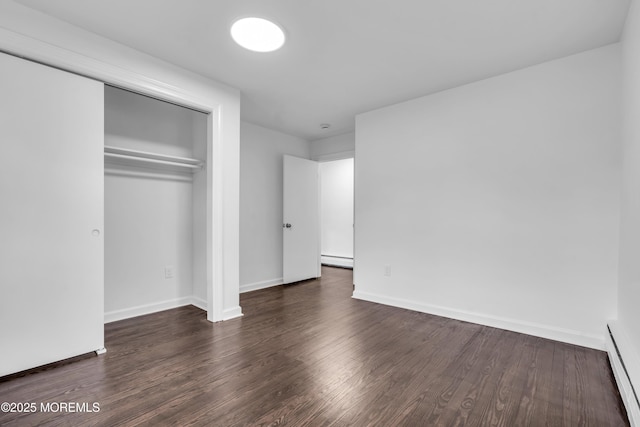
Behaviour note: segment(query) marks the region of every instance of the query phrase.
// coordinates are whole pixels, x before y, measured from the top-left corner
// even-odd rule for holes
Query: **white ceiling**
[[[17,0],[21,3],[108,38],[240,89],[242,93],[242,119],[257,124],[311,140],[353,131],[355,114],[619,41],[630,0],[262,0]],[[246,16],[266,17],[284,26],[288,41],[281,50],[273,53],[252,53],[237,46],[230,38],[229,28],[234,19]],[[320,123],[331,123],[330,130],[320,130]]]

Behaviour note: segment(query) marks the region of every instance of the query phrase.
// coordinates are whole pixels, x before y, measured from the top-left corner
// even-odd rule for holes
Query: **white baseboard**
[[[612,369],[620,394],[625,406],[631,427],[640,427],[640,405],[637,394],[639,391],[640,385],[638,376],[640,373],[640,357],[631,346],[627,335],[624,328],[618,322],[612,321],[608,325],[610,333],[606,337],[606,347]]]
[[[334,266],[353,269],[353,258],[335,257],[323,255],[321,257],[321,264],[323,265]]]
[[[191,305],[192,305],[206,312],[208,308],[208,304],[206,300],[192,295],[191,300]]]
[[[108,323],[116,321],[153,313],[188,305],[193,305],[206,311],[207,305],[206,301],[196,297],[189,296],[180,298],[153,303],[107,312],[105,312],[104,319],[104,323]]]
[[[244,316],[243,315],[240,305],[232,308],[224,310],[223,313],[223,319],[221,320],[225,321],[240,317]]]
[[[274,279],[258,282],[248,284],[240,285],[240,290],[239,288],[240,293],[243,293],[271,287],[278,286],[283,284],[283,277]]]
[[[417,303],[412,301],[354,290],[353,298],[411,310],[459,320],[507,330],[582,346],[600,350],[604,350],[604,336],[591,335],[572,330],[552,327],[547,325],[525,322],[517,320],[470,312],[432,305]]]

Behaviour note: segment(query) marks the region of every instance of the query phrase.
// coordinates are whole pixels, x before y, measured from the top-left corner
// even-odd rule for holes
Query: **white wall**
[[[310,142],[310,155],[312,160],[323,161],[328,161],[349,158],[354,156],[355,144],[355,132],[343,134]]]
[[[190,157],[194,156],[194,133],[193,124],[195,115],[204,115],[198,112],[110,86],[105,86],[105,133],[109,139],[105,140],[106,145],[177,156]]]
[[[207,119],[208,132],[207,137],[207,180],[210,186],[207,204],[208,233],[205,239],[208,253],[207,290],[208,316],[209,320],[221,320],[240,316],[239,297],[239,150],[240,94],[237,90],[107,39],[18,4],[10,0],[0,2],[0,50],[12,53],[146,94],[211,111]]]
[[[178,181],[147,178],[135,178],[106,174],[105,182],[105,320],[112,321],[165,308],[191,302],[190,298],[193,293],[192,248],[192,210],[191,183]],[[165,266],[172,266],[175,272],[174,278],[165,279]]]
[[[304,139],[288,135],[249,123],[241,122],[241,136],[240,210],[240,288],[241,292],[282,284],[282,261],[283,239],[282,232],[283,210],[283,154],[309,159],[309,143]]]
[[[356,120],[356,263],[354,297],[395,305],[595,347],[603,348],[606,321],[616,314],[618,267],[619,185],[621,163],[620,134],[619,45],[612,45],[359,115]]]
[[[105,177],[105,314],[106,320],[115,320],[178,305],[191,303],[194,292],[193,245],[194,215],[193,210],[193,185],[179,174],[162,172],[162,169],[147,169],[138,165],[114,169],[107,162]],[[105,145],[185,157],[194,157],[194,146],[205,146],[206,121],[201,113],[118,89],[105,87]],[[206,301],[206,296],[201,282],[198,288],[200,301]],[[165,267],[173,267],[174,278],[165,278]],[[200,263],[198,276],[202,282],[206,267]],[[196,120],[202,129],[197,140],[194,125]],[[155,175],[144,175],[146,171]]]
[[[353,266],[353,215],[354,159],[344,159],[340,160],[320,163],[321,211],[321,254],[325,257],[351,258],[350,266]],[[330,263],[328,259],[322,263]]]
[[[620,280],[618,298],[618,320],[613,331],[628,372],[635,386],[637,392],[640,391],[640,196],[640,116],[640,4],[635,0],[631,4],[622,40],[623,88],[623,151],[624,155],[621,238],[620,251]],[[629,413],[633,412],[636,418],[636,423],[640,423],[640,412],[635,401],[635,410],[627,408]],[[634,402],[631,392],[628,396],[630,402]]]
[[[192,304],[206,310],[208,305],[207,299],[208,295],[207,282],[207,264],[210,260],[207,251],[207,233],[203,232],[207,227],[207,176],[204,170],[193,174],[192,195],[193,234],[192,239],[192,281],[193,285]],[[193,159],[207,159],[207,117],[202,114],[192,114]]]

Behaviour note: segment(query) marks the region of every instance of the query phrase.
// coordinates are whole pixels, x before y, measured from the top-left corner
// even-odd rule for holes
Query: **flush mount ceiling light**
[[[240,19],[234,22],[231,27],[231,35],[235,42],[246,49],[257,52],[270,52],[278,49],[285,43],[285,35],[283,31],[279,26],[268,20],[255,17],[249,17]]]

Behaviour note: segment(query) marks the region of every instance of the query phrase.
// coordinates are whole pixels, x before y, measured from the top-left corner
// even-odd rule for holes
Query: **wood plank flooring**
[[[0,402],[36,403],[36,413],[0,413],[0,426],[59,425],[79,426],[86,425],[123,426],[133,425],[280,426],[627,426],[628,422],[604,352],[501,330],[352,299],[351,270],[324,267],[322,279],[241,294],[244,317],[212,325],[201,310],[190,306],[105,325],[107,355],[87,357],[0,380]],[[99,412],[52,411],[59,402],[99,405]],[[47,402],[54,403],[46,413],[39,409]]]

